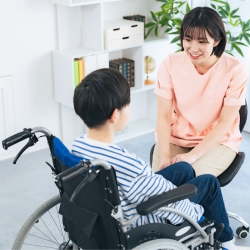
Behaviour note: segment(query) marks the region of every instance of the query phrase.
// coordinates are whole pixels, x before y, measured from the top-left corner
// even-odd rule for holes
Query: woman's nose
[[[196,41],[192,41],[190,44],[190,51],[193,52],[197,52],[199,49],[199,45]]]

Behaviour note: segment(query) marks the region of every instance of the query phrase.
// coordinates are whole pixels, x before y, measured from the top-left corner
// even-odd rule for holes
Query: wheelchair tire
[[[16,238],[12,248],[13,250],[26,249],[43,249],[47,248],[64,249],[68,249],[73,244],[69,244],[68,239],[68,235],[64,233],[63,226],[61,221],[61,217],[59,214],[57,205],[60,204],[61,199],[59,195],[57,195],[47,201],[34,211],[31,215],[27,220],[20,230]],[[46,246],[36,245],[42,243],[43,244],[51,244]],[[53,232],[57,230],[60,232]],[[53,244],[53,247],[50,245]]]
[[[157,239],[155,240],[149,241],[142,244],[132,249],[135,250],[156,250],[160,249],[169,250],[190,250],[186,246],[179,242],[174,240],[168,239]]]

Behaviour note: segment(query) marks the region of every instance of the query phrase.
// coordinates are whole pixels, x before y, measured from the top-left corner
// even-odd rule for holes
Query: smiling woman
[[[224,52],[226,44],[226,33],[222,19],[216,11],[207,7],[198,7],[193,9],[184,17],[181,27],[181,39],[182,51],[168,56],[162,63],[158,71],[158,83],[154,91],[158,98],[157,141],[153,157],[153,170],[158,170],[180,161],[186,161],[192,164],[197,176],[209,173],[217,176],[224,172],[234,159],[242,139],[239,129],[239,121],[238,112],[240,107],[245,104],[245,93],[248,76],[246,68],[242,63],[230,55]]]

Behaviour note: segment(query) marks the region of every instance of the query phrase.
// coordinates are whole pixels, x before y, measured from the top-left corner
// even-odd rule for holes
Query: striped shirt
[[[150,198],[176,188],[176,186],[162,176],[160,175],[154,174],[148,163],[139,158],[134,154],[129,153],[128,151],[114,144],[110,144],[97,141],[88,138],[87,135],[82,135],[74,140],[72,147],[72,154],[82,157],[85,160],[89,160],[98,158],[107,161],[115,170],[117,179],[119,196],[120,196],[121,203],[124,219],[127,220],[137,213],[136,206]],[[183,217],[172,213],[157,210],[146,216],[142,216],[131,226],[131,228],[150,223],[165,223],[168,221],[175,225],[183,222],[184,221]],[[177,209],[187,214],[196,221],[198,221],[202,215],[204,211],[203,207],[197,204],[191,202],[187,199],[185,199],[168,205],[168,207]]]

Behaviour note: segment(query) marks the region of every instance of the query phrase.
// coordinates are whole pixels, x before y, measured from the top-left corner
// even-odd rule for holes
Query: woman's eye
[[[190,41],[190,39],[186,38],[185,39],[186,41]]]

